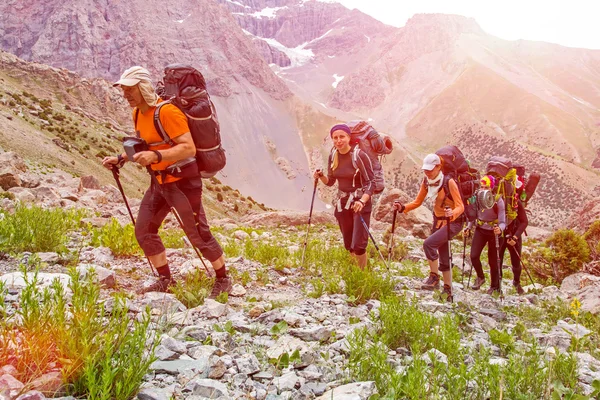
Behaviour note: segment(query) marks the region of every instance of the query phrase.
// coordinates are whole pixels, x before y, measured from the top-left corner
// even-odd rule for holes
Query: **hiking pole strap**
[[[118,168],[115,165],[111,170],[111,171],[116,182],[118,188],[122,196],[127,209],[133,224],[135,226],[136,223],[127,199],[120,181]]]

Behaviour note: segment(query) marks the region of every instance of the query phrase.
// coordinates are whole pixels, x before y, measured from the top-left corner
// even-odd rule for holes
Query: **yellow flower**
[[[579,314],[579,311],[581,307],[581,305],[580,301],[576,298],[574,298],[571,303],[570,305],[571,307],[571,312],[573,316],[577,318]]]

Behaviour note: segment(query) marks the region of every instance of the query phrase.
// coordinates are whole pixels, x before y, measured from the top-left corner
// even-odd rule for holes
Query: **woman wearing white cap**
[[[462,230],[462,218],[460,218],[464,211],[464,207],[457,183],[454,179],[442,173],[442,161],[437,154],[429,154],[424,158],[422,169],[425,175],[418,194],[414,201],[404,205],[399,202],[394,202],[394,206],[399,212],[407,213],[422,205],[426,199],[433,199],[433,222],[432,233],[424,242],[423,246],[430,268],[430,274],[423,284],[421,288],[425,290],[434,290],[439,288],[439,271],[442,271],[444,284],[443,291],[446,295],[449,302],[453,301],[452,292],[451,260],[449,258],[449,240]],[[448,237],[447,221],[450,225],[450,237]],[[444,187],[448,188],[449,193],[445,193]]]

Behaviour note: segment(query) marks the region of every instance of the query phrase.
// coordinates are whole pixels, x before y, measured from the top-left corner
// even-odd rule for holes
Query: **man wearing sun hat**
[[[165,248],[158,233],[159,228],[171,208],[175,209],[181,220],[186,234],[192,243],[211,263],[216,273],[216,281],[209,298],[216,298],[221,292],[230,292],[232,284],[228,276],[222,249],[210,231],[202,203],[202,180],[200,175],[181,178],[166,173],[168,167],[178,161],[196,156],[196,148],[191,135],[186,115],[174,105],[169,103],[161,106],[159,118],[172,143],[165,141],[155,128],[154,120],[156,107],[161,101],[155,92],[148,70],[140,66],[135,66],[126,70],[114,85],[120,87],[126,100],[133,109],[133,118],[136,135],[147,143],[149,150],[137,152],[131,161],[126,153],[111,157],[104,157],[103,164],[108,169],[121,167],[125,162],[132,161],[149,168],[149,172],[154,176],[141,202],[135,228],[136,239],[146,255],[159,274],[159,279],[142,290],[143,292],[154,291],[167,291],[174,284],[166,255]]]

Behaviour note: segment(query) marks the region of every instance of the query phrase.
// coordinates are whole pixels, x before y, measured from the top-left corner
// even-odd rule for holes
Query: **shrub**
[[[0,224],[0,245],[5,251],[20,252],[28,251],[33,252],[62,252],[66,251],[65,245],[68,239],[67,234],[70,230],[74,230],[86,213],[81,210],[64,210],[59,208],[47,209],[37,206],[26,206],[18,203],[13,214],[4,211],[4,218]]]
[[[590,253],[591,257],[595,260],[600,260],[600,220],[596,220],[589,228],[584,235],[583,238],[587,242],[590,249]]]
[[[586,241],[579,235],[572,230],[568,229],[562,229],[555,232],[545,243],[552,251],[550,258],[554,280],[559,283],[567,276],[580,270],[583,264],[589,261],[590,255],[590,250]]]
[[[148,308],[141,318],[130,319],[124,297],[116,295],[111,313],[106,313],[105,301],[100,298],[100,288],[94,281],[94,274],[90,273],[84,280],[80,279],[79,274],[74,268],[69,271],[71,281],[68,287],[73,294],[69,298],[61,283],[56,279],[49,288],[41,289],[37,283],[37,270],[27,275],[26,267],[22,266],[26,286],[21,293],[19,306],[14,317],[5,315],[0,321],[0,359],[8,361],[16,370],[15,378],[26,384],[52,370],[59,369],[67,390],[73,396],[97,399],[128,400],[137,392],[144,376],[154,360],[154,350],[157,337],[149,332],[150,314]],[[5,292],[0,287],[0,300],[4,300]],[[146,342],[150,343],[150,352],[147,351]]]
[[[97,246],[102,246],[110,248],[114,255],[119,256],[125,256],[142,255],[143,253],[136,240],[134,228],[132,224],[128,224],[122,227],[118,221],[113,218],[111,222],[100,228],[92,228],[92,245]]]
[[[184,243],[183,238],[185,237],[185,233],[182,229],[178,228],[173,228],[169,229],[160,229],[159,234],[163,243],[166,248],[184,248]]]
[[[171,288],[172,292],[179,301],[180,301],[189,309],[196,307],[204,303],[206,297],[210,292],[214,283],[213,279],[209,278],[203,270],[197,268],[187,275],[181,280],[177,281],[176,285]]]

